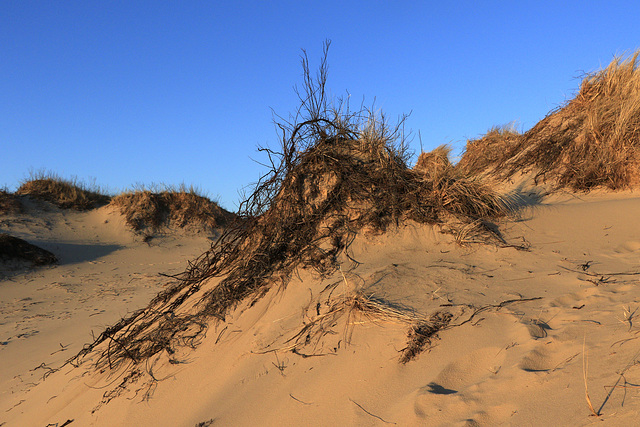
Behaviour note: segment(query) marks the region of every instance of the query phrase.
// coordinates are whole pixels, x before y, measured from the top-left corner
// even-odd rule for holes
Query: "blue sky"
[[[479,137],[493,126],[514,122],[525,131],[574,94],[582,74],[606,66],[614,56],[640,49],[640,3],[632,1],[456,1],[178,1],[4,1],[0,3],[0,185],[13,190],[31,171],[44,169],[100,185],[115,193],[137,184],[165,183],[195,185],[230,210],[236,210],[240,190],[254,182],[266,169],[251,159],[264,160],[256,150],[258,145],[276,146],[278,139],[272,120],[272,110],[285,117],[299,106],[292,86],[301,84],[300,49],[307,49],[313,70],[318,64],[324,39],[330,39],[328,88],[336,97],[351,94],[352,105],[373,104],[391,118],[411,112],[406,127],[416,135],[410,146],[419,153],[418,131],[425,151],[448,142],[458,154],[468,138]]]

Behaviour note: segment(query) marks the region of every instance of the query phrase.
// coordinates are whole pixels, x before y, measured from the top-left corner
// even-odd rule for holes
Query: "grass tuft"
[[[110,200],[110,196],[103,194],[98,187],[91,188],[75,179],[68,180],[62,178],[54,173],[42,171],[33,173],[21,185],[15,193],[21,195],[27,195],[33,198],[46,201],[64,209],[72,209],[81,211],[88,210],[106,205]]]
[[[462,173],[469,175],[479,175],[489,171],[499,169],[504,165],[510,154],[517,145],[522,136],[513,125],[498,127],[493,127],[484,135],[480,138],[467,141],[464,154],[456,166]]]
[[[424,196],[437,212],[445,212],[464,219],[465,224],[471,224],[478,220],[503,217],[517,210],[515,196],[500,194],[476,177],[472,177],[459,168],[454,166],[449,160],[450,148],[446,146],[440,146],[432,151],[421,153],[413,170],[418,174],[421,190]]]
[[[126,221],[134,230],[139,231],[148,228],[155,230],[163,226],[173,226],[181,228],[192,226],[203,226],[210,229],[225,227],[231,222],[233,215],[220,207],[217,203],[200,194],[196,189],[182,185],[177,188],[170,187],[147,189],[143,187],[137,190],[117,195],[112,199],[111,204],[116,206],[125,217]]]

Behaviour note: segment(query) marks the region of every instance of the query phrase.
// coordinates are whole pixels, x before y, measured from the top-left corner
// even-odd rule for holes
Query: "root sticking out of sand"
[[[479,231],[485,241],[502,241],[495,227],[489,226],[495,219],[509,215],[517,209],[511,196],[502,196],[476,179],[467,178],[452,167],[443,148],[421,156],[418,166],[412,169],[407,166],[409,155],[403,140],[402,122],[390,127],[385,117],[363,109],[353,112],[341,101],[331,105],[325,95],[326,71],[326,51],[316,79],[310,73],[307,57],[303,55],[304,91],[298,93],[303,104],[294,118],[276,123],[282,133],[280,150],[263,149],[273,167],[256,185],[254,190],[241,205],[237,221],[227,229],[206,253],[192,263],[170,288],[158,295],[148,306],[110,327],[74,359],[73,363],[95,350],[99,351],[97,366],[115,369],[130,363],[138,365],[163,352],[173,355],[178,347],[196,347],[204,337],[210,322],[223,322],[230,311],[241,303],[252,305],[274,286],[284,289],[297,269],[311,269],[320,277],[327,277],[339,270],[342,256],[358,264],[349,254],[349,247],[359,233],[380,233],[407,220],[425,224],[449,224],[451,230],[470,225]],[[359,293],[348,293],[301,330],[291,341],[291,349],[318,339],[337,318],[346,314],[348,326],[354,313],[396,319],[408,316]],[[427,319],[418,318],[412,333],[403,362],[409,361],[427,346],[438,330],[451,319],[446,313]],[[140,199],[151,201],[149,194]]]

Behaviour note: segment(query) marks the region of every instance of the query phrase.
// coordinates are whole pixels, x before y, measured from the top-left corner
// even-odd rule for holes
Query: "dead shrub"
[[[195,189],[182,186],[177,189],[167,187],[163,191],[155,192],[144,189],[118,195],[111,200],[111,204],[117,207],[125,217],[126,221],[134,230],[138,231],[148,228],[156,230],[163,226],[169,226],[181,228],[190,227],[204,227],[211,230],[227,226],[233,218],[232,214],[223,209],[214,202],[198,193]]]
[[[64,209],[87,210],[103,206],[109,203],[110,199],[108,195],[102,194],[97,188],[91,189],[75,179],[69,180],[64,179],[57,175],[50,172],[38,172],[33,174],[29,179],[23,182],[16,192],[16,194],[23,195],[27,195],[33,198],[46,201]]]
[[[160,294],[145,308],[109,328],[91,345],[85,348],[77,357],[87,354],[103,342],[110,344],[102,352],[98,364],[115,366],[128,361],[139,363],[161,352],[174,353],[178,346],[194,346],[201,341],[211,320],[224,321],[228,311],[243,301],[254,302],[275,285],[285,288],[297,268],[311,268],[321,277],[328,277],[340,267],[339,255],[348,253],[348,246],[361,230],[383,231],[408,219],[431,224],[443,222],[452,216],[465,223],[486,220],[509,212],[511,206],[473,181],[461,178],[442,155],[433,155],[442,171],[431,175],[431,161],[423,160],[416,170],[407,167],[408,153],[402,139],[402,122],[391,127],[382,115],[376,115],[365,109],[351,113],[346,103],[330,104],[325,97],[327,43],[316,79],[311,75],[306,54],[302,59],[304,74],[304,91],[298,93],[302,105],[294,117],[277,122],[280,132],[280,150],[262,149],[273,167],[255,186],[254,190],[239,207],[239,220],[226,230],[207,252],[192,263],[170,288]],[[220,282],[212,286],[209,278],[220,277]]]
[[[446,328],[450,323],[453,317],[451,313],[444,311],[435,312],[428,320],[422,320],[411,327],[407,335],[407,346],[401,350],[400,363],[405,364],[414,359],[432,344],[433,340],[438,339],[437,333]]]

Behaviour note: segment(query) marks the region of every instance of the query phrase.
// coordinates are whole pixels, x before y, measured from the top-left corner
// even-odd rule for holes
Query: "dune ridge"
[[[452,165],[446,146],[421,154],[415,167],[409,167],[400,127],[367,110],[350,112],[339,100],[331,104],[325,95],[327,43],[317,78],[313,77],[303,56],[304,85],[298,117],[280,124],[282,148],[277,152],[265,149],[273,164],[217,239],[205,231],[195,237],[180,229],[149,239],[133,231],[123,212],[111,205],[83,212],[40,207],[2,219],[2,229],[26,239],[47,234],[41,245],[58,251],[61,265],[41,270],[12,272],[0,285],[4,334],[11,337],[0,348],[14,362],[31,349],[31,356],[1,379],[9,387],[0,399],[0,422],[9,425],[437,425],[587,425],[599,420],[611,425],[633,425],[640,413],[637,310],[640,306],[640,197],[634,192],[637,148],[632,119],[624,115],[613,127],[610,118],[629,110],[608,108],[622,102],[614,85],[636,80],[636,54],[586,78],[578,97],[522,135],[508,129],[494,129],[480,142],[470,142],[460,164]],[[57,337],[77,337],[107,292],[114,292],[110,313],[100,313],[109,325],[83,347],[68,348]],[[53,333],[46,341],[40,331],[68,315],[75,327]],[[607,112],[595,133],[594,111]],[[609,157],[625,141],[623,157]],[[158,281],[158,266],[166,269],[165,281]],[[595,176],[587,166],[603,165]],[[37,358],[48,360],[27,371]],[[72,235],[77,241],[58,246]]]

